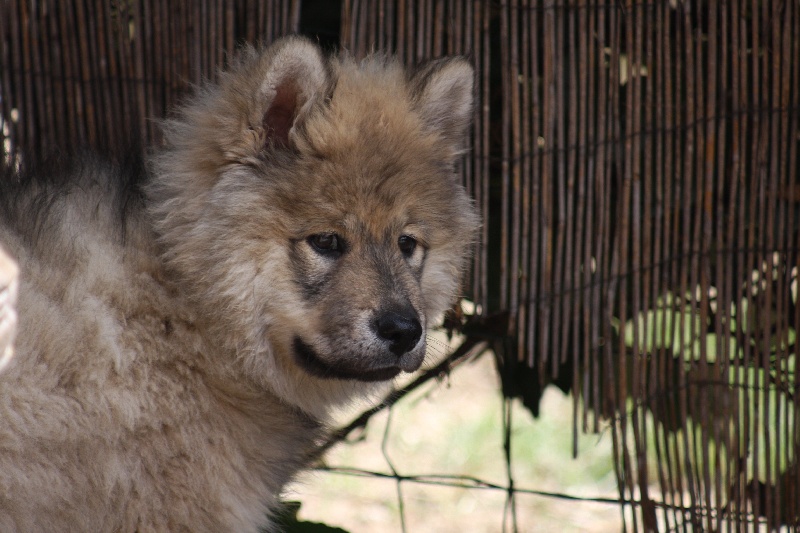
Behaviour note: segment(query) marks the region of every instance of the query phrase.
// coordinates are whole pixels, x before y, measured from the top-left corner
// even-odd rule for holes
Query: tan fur
[[[394,60],[376,56],[359,63],[344,55],[328,59],[307,39],[287,38],[260,52],[247,48],[217,85],[206,87],[165,125],[167,147],[154,155],[144,196],[127,196],[113,186],[116,170],[96,162],[84,163],[67,181],[5,189],[0,200],[0,240],[20,264],[19,324],[15,356],[0,378],[0,531],[254,531],[267,526],[283,486],[307,460],[333,406],[370,393],[397,372],[418,369],[424,355],[424,334],[417,340],[409,321],[428,328],[454,300],[477,226],[477,215],[452,171],[472,110],[472,68],[460,59],[435,61],[411,76]],[[379,324],[388,316],[405,326],[407,345],[400,349]],[[319,247],[315,235],[335,235],[341,247],[334,252]],[[417,247],[402,248],[410,236]]]

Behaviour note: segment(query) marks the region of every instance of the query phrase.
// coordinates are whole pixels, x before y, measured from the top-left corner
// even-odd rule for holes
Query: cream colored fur
[[[333,406],[370,393],[381,384],[355,379],[333,379],[298,364],[297,338],[315,350],[324,366],[363,375],[390,364],[407,371],[418,367],[424,352],[424,337],[394,363],[370,328],[377,309],[403,307],[429,327],[455,298],[477,225],[477,215],[452,171],[472,110],[472,68],[460,59],[437,61],[410,75],[394,60],[375,56],[359,63],[344,55],[328,59],[307,39],[287,38],[262,51],[246,48],[217,84],[204,88],[164,126],[168,145],[151,158],[151,177],[139,195],[114,186],[118,170],[94,160],[82,163],[67,180],[39,181],[1,190],[0,240],[20,265],[19,328],[14,357],[0,375],[0,531],[254,531],[268,527],[282,488],[310,457]],[[335,233],[348,245],[335,260],[310,246],[309,235]],[[405,257],[396,247],[399,235],[413,235],[418,247]]]

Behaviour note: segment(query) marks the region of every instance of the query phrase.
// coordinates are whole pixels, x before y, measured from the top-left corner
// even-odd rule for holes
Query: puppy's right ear
[[[267,104],[261,119],[266,147],[289,147],[294,130],[316,98],[324,92],[328,84],[329,75],[325,59],[319,47],[307,39],[298,37],[291,37],[276,43],[269,48],[270,54],[259,95],[261,101]]]
[[[472,117],[473,103],[473,68],[466,60],[457,57],[434,60],[422,66],[412,79],[412,93],[415,99],[416,107],[425,125],[432,131],[437,133],[450,144],[454,154],[459,153]]]

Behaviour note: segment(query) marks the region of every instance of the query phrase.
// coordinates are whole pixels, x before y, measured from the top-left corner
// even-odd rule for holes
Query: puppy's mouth
[[[308,373],[317,377],[327,379],[356,380],[368,382],[383,381],[389,380],[395,377],[401,372],[401,368],[393,365],[371,369],[359,369],[343,364],[333,364],[323,361],[312,347],[296,336],[293,342],[294,356],[299,365]]]

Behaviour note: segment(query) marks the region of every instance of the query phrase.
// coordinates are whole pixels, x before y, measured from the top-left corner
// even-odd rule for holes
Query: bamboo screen
[[[612,418],[621,499],[638,503],[640,524],[647,530],[689,527],[710,531],[764,519],[770,527],[798,522],[800,507],[797,360],[800,187],[798,168],[800,161],[800,6],[795,2],[625,2],[606,5],[509,2],[500,14],[503,91],[500,234],[502,260],[499,309],[510,309],[517,357],[551,376],[571,367],[573,388],[592,412]],[[597,429],[597,420],[583,414],[583,427]]]
[[[506,393],[520,396],[535,411],[541,387],[550,382],[575,393],[574,431],[611,430],[621,503],[633,509],[632,530],[750,530],[800,526],[800,413],[798,409],[797,338],[800,316],[797,311],[800,227],[800,5],[796,0],[662,1],[454,1],[179,1],[167,3],[143,0],[57,2],[4,0],[0,14],[0,106],[6,165],[19,147],[34,151],[78,143],[114,147],[136,138],[159,142],[154,122],[193,84],[210,77],[241,41],[266,41],[297,30],[363,54],[375,49],[390,50],[410,64],[445,54],[466,54],[476,66],[476,104],[471,152],[463,159],[462,176],[485,216],[484,230],[467,289],[480,314],[464,327],[470,335],[492,338],[502,362]]]

